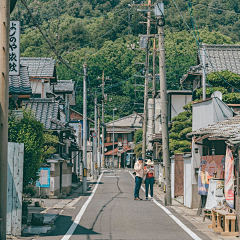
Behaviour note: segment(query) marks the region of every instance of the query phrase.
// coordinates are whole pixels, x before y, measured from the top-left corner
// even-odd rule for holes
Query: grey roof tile
[[[239,62],[240,56],[240,45],[217,45],[203,44],[204,47],[206,55],[206,62],[207,66],[206,70],[208,74],[209,73],[216,70],[217,71],[221,71],[228,70],[235,73],[240,74],[240,60]],[[203,48],[200,49],[200,54],[199,58],[201,63],[201,57],[203,54]]]
[[[18,76],[9,76],[9,93],[10,95],[14,94],[21,95],[28,95],[32,94],[32,92],[29,75],[28,74],[28,70],[26,66],[22,66],[21,64],[20,69],[20,75]]]
[[[75,82],[71,80],[58,80],[56,85],[54,85],[54,91],[55,93],[64,92],[73,92],[74,90],[74,86]]]
[[[210,125],[207,126],[194,131],[186,135],[189,136],[194,136],[192,135],[199,136],[208,136],[209,139],[217,138],[220,139],[227,139],[227,141],[231,143],[232,142],[240,141],[240,115],[236,115],[236,116],[217,123]],[[237,143],[240,144],[240,142]]]
[[[203,44],[205,50],[206,58],[206,73],[208,74],[215,71],[221,71],[228,70],[232,72],[240,75],[240,45],[221,45],[207,44]],[[199,64],[195,66],[191,66],[189,69],[187,74],[183,75],[180,81],[182,83],[187,79],[188,75],[195,75],[202,74],[203,70],[202,65],[203,47],[201,47],[200,52],[200,54],[198,54],[198,58]]]
[[[54,101],[54,99],[47,98],[45,99],[32,99],[28,102],[27,107],[33,111],[36,117],[44,126],[47,130],[52,130],[61,129],[65,128],[65,123],[60,121],[57,119],[59,108],[59,103],[58,101]]]
[[[55,71],[55,60],[52,58],[39,58],[25,57],[21,57],[20,59],[20,63],[23,65],[28,66],[29,76],[32,77],[54,77]]]
[[[126,116],[122,118],[118,119],[114,121],[114,127],[126,127],[135,128],[135,127],[137,128],[142,127],[142,116],[141,118],[140,114],[139,114],[136,113],[132,114],[128,116]],[[113,126],[113,121],[106,123],[106,125],[108,128]]]

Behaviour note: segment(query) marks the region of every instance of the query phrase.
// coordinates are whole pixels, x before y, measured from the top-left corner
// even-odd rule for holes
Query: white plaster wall
[[[42,93],[42,84],[41,80],[37,80],[35,81],[31,81],[32,94],[33,93],[43,94]]]
[[[214,118],[213,118],[215,123],[221,121],[225,120],[227,116],[227,118],[233,117],[233,112],[221,101],[217,98],[213,98],[213,106],[212,106],[213,108]]]
[[[60,180],[59,176],[55,176],[57,177],[50,177],[50,191],[55,191],[59,189],[60,189]]]
[[[192,130],[194,131],[196,130],[214,123],[214,119],[213,115],[214,115],[212,106],[212,102],[211,100],[203,102],[194,104],[193,103],[192,124]]]
[[[191,162],[191,158],[184,158],[184,205],[187,207],[191,208],[192,196],[192,185],[191,180],[192,176]]]
[[[32,92],[34,93],[41,94],[41,98],[46,98],[46,92],[50,92],[51,91],[50,88],[50,81],[45,81],[43,84],[41,78],[40,80],[32,81],[31,80],[31,84]],[[42,97],[42,88],[44,84],[44,94]]]
[[[44,98],[46,98],[46,94],[47,92],[51,92],[50,85],[50,81],[48,81],[44,83]]]
[[[190,95],[170,95],[172,96],[171,99],[171,119],[176,116],[180,113],[184,111],[183,106],[184,106],[190,102],[192,101],[192,96]],[[170,119],[169,120],[170,122]]]
[[[68,187],[72,185],[72,174],[63,174],[62,179],[62,187]]]
[[[171,197],[174,198],[174,187],[175,173],[175,159],[173,158],[171,158]]]

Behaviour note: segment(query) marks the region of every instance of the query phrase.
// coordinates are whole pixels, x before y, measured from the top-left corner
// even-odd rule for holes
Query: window
[[[114,137],[115,140],[114,141],[117,142],[118,142],[118,133],[114,133]],[[113,135],[113,134],[110,134],[110,141],[113,142]]]
[[[133,140],[133,138],[132,133],[129,133],[127,137],[127,141],[130,142],[134,141]]]

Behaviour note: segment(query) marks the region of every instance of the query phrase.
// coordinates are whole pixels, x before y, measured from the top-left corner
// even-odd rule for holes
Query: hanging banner
[[[223,155],[214,155],[210,156],[202,156],[201,160],[200,165],[198,176],[198,193],[201,195],[208,195],[209,181],[212,177],[221,179],[224,178],[224,174],[223,176],[224,171],[225,161],[225,156]]]
[[[9,75],[12,76],[16,75],[20,75],[20,22],[18,21],[10,21],[10,25],[9,42]]]
[[[226,153],[225,171],[225,198],[227,203],[229,207],[234,208],[234,159],[232,153],[232,152],[227,146]]]

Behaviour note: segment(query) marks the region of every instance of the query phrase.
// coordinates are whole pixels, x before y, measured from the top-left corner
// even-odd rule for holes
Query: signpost
[[[18,21],[10,21],[9,43],[9,75],[12,76],[20,75],[20,22]]]

